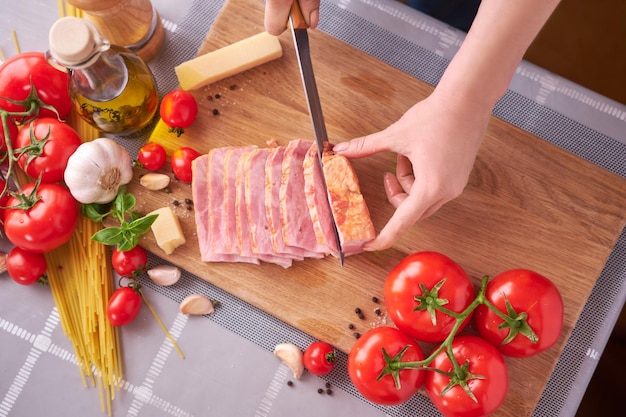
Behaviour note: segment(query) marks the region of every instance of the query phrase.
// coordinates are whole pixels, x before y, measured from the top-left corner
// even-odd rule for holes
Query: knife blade
[[[328,142],[328,138],[322,110],[312,65],[308,33],[308,25],[305,20],[300,8],[299,2],[295,0],[292,5],[289,17],[290,26],[293,37],[298,62],[309,112],[312,123],[318,154],[318,160],[324,184],[324,192],[327,197],[326,199],[331,217],[332,227],[337,247],[338,255],[341,266],[343,266],[345,256],[342,247],[335,217],[332,208],[332,204],[328,191],[326,178],[324,172],[323,156],[324,144]]]

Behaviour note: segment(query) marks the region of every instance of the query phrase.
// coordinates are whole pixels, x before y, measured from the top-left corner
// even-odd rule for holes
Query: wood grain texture
[[[297,262],[288,270],[274,265],[213,264],[201,263],[192,212],[176,206],[188,243],[166,257],[149,234],[140,243],[149,250],[292,325],[348,353],[355,339],[348,325],[353,323],[361,333],[376,324],[392,324],[374,313],[373,296],[383,299],[382,289],[386,275],[405,255],[418,250],[438,250],[458,262],[479,283],[481,277],[516,267],[531,268],[555,281],[565,301],[565,326],[556,346],[535,358],[509,360],[510,391],[498,416],[531,416],[564,345],[625,223],[626,181],[497,118],[492,118],[468,185],[462,196],[444,206],[434,215],[411,228],[391,250],[348,257],[342,269],[335,258]],[[285,54],[277,60],[193,92],[201,107],[199,119],[180,139],[172,136],[159,139],[168,147],[191,146],[204,153],[215,146],[264,145],[270,139],[283,145],[295,138],[312,139],[311,127],[290,33],[286,32],[280,38]],[[381,130],[400,117],[412,104],[428,95],[433,88],[326,34],[314,30],[310,33],[312,58],[330,139],[337,142]],[[198,53],[211,51],[263,31],[263,4],[255,0],[229,0]],[[353,161],[376,228],[380,230],[394,210],[386,200],[382,184],[382,173],[394,170],[395,155],[379,154]],[[191,196],[190,185],[173,181],[170,194],[146,191],[138,185],[140,169],[128,190],[137,196],[139,210],[146,212]],[[359,321],[353,308],[360,307],[367,318]]]

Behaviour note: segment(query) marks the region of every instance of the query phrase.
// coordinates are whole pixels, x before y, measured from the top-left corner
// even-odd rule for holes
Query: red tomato
[[[4,225],[6,237],[16,246],[28,251],[38,253],[47,252],[56,248],[67,242],[72,235],[78,222],[79,206],[66,188],[58,184],[40,183],[37,192],[33,194],[35,183],[30,183],[22,188],[22,193],[19,198],[11,196],[7,202]],[[31,200],[27,205],[31,208],[10,208],[22,203],[21,199],[34,200],[33,196],[40,199],[33,204]]]
[[[15,146],[18,151],[18,165],[29,175],[33,178],[41,178],[41,182],[52,183],[62,181],[68,159],[83,142],[78,134],[71,126],[54,118],[39,118],[27,125],[19,132]]]
[[[424,371],[416,369],[403,369],[398,372],[399,387],[396,387],[393,375],[387,374],[378,379],[386,365],[382,349],[384,348],[388,355],[395,358],[404,348],[408,346],[401,358],[403,362],[412,361],[421,361],[424,357],[422,351],[417,342],[397,329],[390,327],[383,326],[370,329],[355,342],[348,356],[348,371],[351,381],[359,392],[367,399],[375,403],[383,405],[395,405],[405,402],[417,392],[424,379]]]
[[[326,375],[332,371],[335,365],[336,355],[334,348],[330,344],[321,341],[317,341],[308,346],[303,355],[304,367],[311,373],[319,376]]]
[[[514,269],[499,274],[487,284],[485,296],[490,303],[503,313],[507,315],[507,299],[511,310],[508,315],[513,319],[510,325],[505,324],[504,319],[500,317],[492,310],[484,304],[479,305],[475,312],[475,321],[477,329],[484,338],[499,348],[504,355],[515,357],[529,357],[542,352],[553,346],[561,335],[564,316],[564,305],[560,292],[553,282],[541,275],[532,271],[524,269]]]
[[[3,166],[8,164],[7,151],[7,141],[10,137],[12,147],[14,148],[13,144],[14,145],[18,135],[18,128],[16,124],[11,120],[7,120],[7,124],[8,136],[5,131],[2,123],[0,121],[0,162]]]
[[[475,295],[473,284],[464,270],[457,264],[446,256],[436,252],[418,252],[405,257],[389,274],[384,285],[384,299],[389,316],[398,328],[417,340],[427,342],[441,342],[447,337],[456,322],[455,318],[436,309],[432,304],[438,304],[455,313],[460,313],[470,305],[474,299]],[[463,329],[470,320],[471,313],[460,327],[459,331]],[[415,298],[422,295],[423,299]]]
[[[188,147],[181,147],[174,151],[171,157],[171,166],[174,173],[178,180],[188,183],[192,181],[192,161],[201,155],[195,150]]]
[[[171,128],[170,131],[175,133],[179,136],[184,133],[184,129],[190,126],[196,119],[198,111],[198,106],[194,96],[190,92],[183,90],[174,90],[164,96],[160,106],[160,116],[164,123]]]
[[[153,142],[148,142],[141,147],[138,152],[138,160],[142,166],[148,170],[152,171],[156,171],[160,169],[164,164],[167,158],[166,152],[163,146],[157,143]]]
[[[137,289],[126,286],[115,290],[108,303],[107,308],[107,317],[110,323],[114,326],[123,326],[132,322],[138,314],[142,305],[142,300],[138,289]]]
[[[453,366],[445,351],[440,352],[429,366],[449,374],[444,374],[434,371],[428,371],[425,380],[425,389],[432,402],[445,417],[477,417],[490,415],[498,409],[506,397],[508,386],[508,374],[506,365],[502,355],[495,347],[480,337],[474,336],[460,336],[452,341],[452,349],[453,355],[461,369],[455,374]],[[453,374],[461,382],[466,384],[476,401],[458,383],[448,388]]]
[[[127,251],[120,251],[116,248],[113,249],[112,254],[112,265],[115,271],[121,276],[130,277],[138,274],[144,271],[146,268],[148,260],[146,251],[141,246],[135,246],[134,248]]]
[[[45,278],[47,267],[46,259],[43,254],[30,252],[24,250],[17,247],[15,247],[7,254],[6,261],[6,266],[8,274],[18,283],[24,285],[30,285],[35,283],[41,278]]]
[[[60,118],[65,119],[69,114],[72,108],[69,90],[69,74],[59,70],[48,63],[43,52],[25,52],[10,58],[0,66],[0,107],[10,112],[18,112],[25,111],[24,106],[11,103],[2,98],[7,98],[20,101],[28,98],[31,91],[31,79],[39,99],[46,104],[55,108]],[[40,108],[38,117],[58,117],[51,109]]]

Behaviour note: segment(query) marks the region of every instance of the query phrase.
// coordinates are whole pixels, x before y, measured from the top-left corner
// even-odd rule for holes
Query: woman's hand
[[[279,35],[286,30],[289,14],[294,0],[266,0],[265,7],[265,19],[264,17],[265,30],[272,35]],[[300,7],[305,20],[311,29],[316,29],[319,19],[319,12],[320,0],[299,0]]]
[[[375,239],[366,245],[365,250],[381,250],[391,247],[400,236],[416,222],[431,215],[447,202],[459,196],[465,188],[489,120],[491,107],[478,108],[460,97],[435,91],[431,96],[413,106],[396,122],[383,131],[335,145],[334,151],[349,158],[365,157],[381,151],[394,152],[398,155],[396,173],[384,173],[383,181],[388,200],[397,210]]]

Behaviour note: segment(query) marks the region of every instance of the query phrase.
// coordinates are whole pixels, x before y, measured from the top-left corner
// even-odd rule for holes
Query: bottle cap
[[[50,53],[59,64],[68,67],[75,67],[83,65],[88,61],[96,54],[109,48],[109,43],[102,38],[93,24],[84,19],[73,17],[65,17],[56,21],[51,28],[49,34],[49,43]]]

